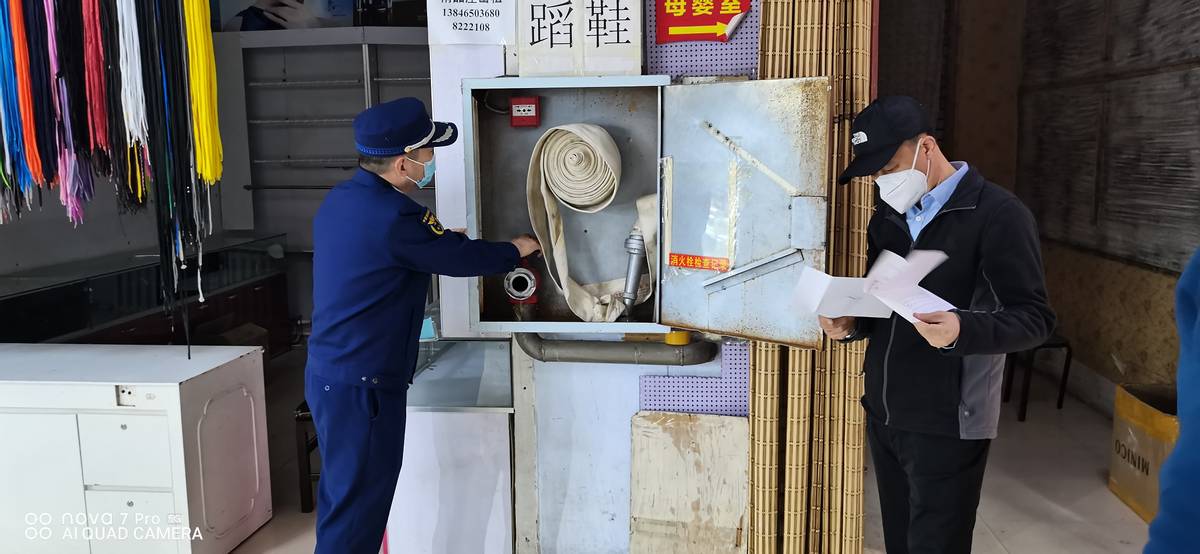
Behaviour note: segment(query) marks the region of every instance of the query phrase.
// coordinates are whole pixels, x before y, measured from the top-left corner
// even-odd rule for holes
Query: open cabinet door
[[[664,90],[662,141],[663,228],[661,321],[664,325],[790,345],[814,346],[821,336],[817,320],[797,307],[794,290],[805,265],[824,270],[827,239],[827,155],[830,87],[827,78],[814,78],[671,86]]]

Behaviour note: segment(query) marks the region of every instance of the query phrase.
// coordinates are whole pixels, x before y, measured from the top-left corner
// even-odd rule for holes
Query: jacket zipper
[[[888,388],[889,376],[890,354],[892,349],[897,322],[898,315],[894,314],[890,317],[892,322],[888,344],[885,350],[884,368],[882,401],[885,415],[885,426],[890,425],[890,410],[888,404]],[[964,210],[974,209],[978,206],[969,206],[950,209],[941,211],[934,215],[934,219],[945,213]],[[889,217],[888,219],[899,225],[904,233],[911,233],[911,230],[907,227],[907,223],[902,224]],[[910,248],[907,254],[915,250],[917,241],[915,238],[910,241]],[[926,225],[926,229],[933,222],[932,218]]]
[[[888,390],[889,364],[892,345],[896,328],[897,318],[893,314],[891,329],[887,348],[885,352],[883,386],[883,405],[885,416],[885,426],[890,425],[890,410],[888,404],[888,398],[887,394]]]

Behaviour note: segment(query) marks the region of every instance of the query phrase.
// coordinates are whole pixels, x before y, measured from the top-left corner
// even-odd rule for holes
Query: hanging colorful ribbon
[[[37,138],[37,126],[35,122],[35,114],[28,48],[29,45],[25,30],[25,24],[22,0],[9,0],[11,35],[13,51],[13,60],[17,79],[19,108],[22,126],[24,155],[33,183],[40,186],[45,184]]]
[[[146,149],[148,142],[148,130],[141,58],[139,47],[137,8],[133,0],[116,0],[117,19],[119,30],[118,34],[121,86],[120,96],[125,134],[128,150],[126,158],[129,171],[128,184],[138,204],[146,202],[146,186],[150,177]]]
[[[50,74],[47,25],[45,6],[41,0],[34,0],[24,3],[25,30],[29,45],[28,49],[29,71],[34,112],[33,116],[34,124],[37,130],[36,137],[43,184],[52,185],[56,183],[58,142]]]
[[[101,32],[99,0],[83,0],[84,59],[86,90],[88,105],[89,147],[94,159],[105,174],[110,174],[111,149],[109,144],[107,107],[107,89],[105,79],[105,54]]]
[[[0,30],[0,94],[2,94],[3,131],[5,136],[5,167],[6,181],[15,184],[19,189],[15,208],[18,215],[23,207],[30,208],[29,199],[32,195],[34,184],[27,165],[23,147],[23,137],[18,82],[14,58],[11,22],[8,2],[0,1]]]
[[[184,18],[187,34],[188,72],[190,89],[192,124],[195,152],[196,174],[203,183],[210,186],[220,181],[222,174],[222,145],[219,132],[214,56],[210,29],[210,5],[208,0],[184,0]]]
[[[121,209],[134,212],[153,201],[160,246],[164,306],[173,311],[180,295],[179,276],[200,251],[202,239],[213,232],[211,189],[222,177],[222,156],[209,0],[0,0],[0,223],[10,222],[39,203],[44,187],[59,187],[58,195],[70,221],[80,224],[86,203],[94,196],[96,176],[114,183]]]

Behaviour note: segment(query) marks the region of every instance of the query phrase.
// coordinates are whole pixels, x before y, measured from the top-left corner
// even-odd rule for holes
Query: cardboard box
[[[1122,385],[1117,388],[1115,400],[1113,439],[1113,449],[1110,465],[1109,488],[1146,522],[1150,522],[1158,511],[1159,473],[1163,463],[1173,449],[1179,434],[1179,423],[1176,414],[1176,394],[1174,386],[1156,385]]]

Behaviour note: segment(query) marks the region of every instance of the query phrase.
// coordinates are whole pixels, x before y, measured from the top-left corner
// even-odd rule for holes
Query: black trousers
[[[990,440],[969,440],[898,430],[867,417],[867,432],[880,498],[887,554],[970,554],[977,507],[979,503]]]

